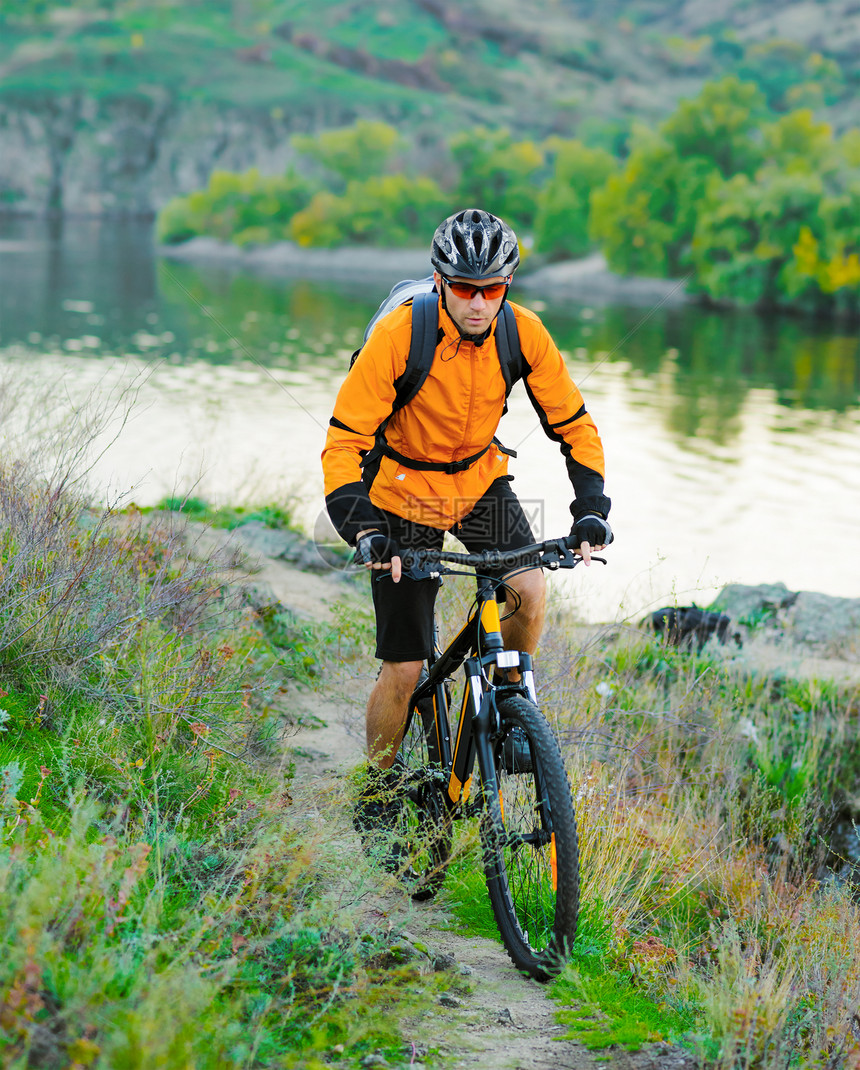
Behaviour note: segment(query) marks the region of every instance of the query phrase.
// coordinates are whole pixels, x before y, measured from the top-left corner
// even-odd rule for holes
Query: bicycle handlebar
[[[452,571],[444,568],[444,562],[474,567],[479,570],[483,568],[503,568],[513,570],[519,566],[538,567],[553,570],[560,568],[574,568],[582,561],[582,557],[574,553],[568,542],[569,536],[528,545],[517,550],[504,551],[490,550],[479,553],[461,553],[443,550],[407,550],[402,553],[403,573],[412,579],[435,578],[442,574],[448,574]],[[592,555],[591,560],[606,564],[605,559]]]

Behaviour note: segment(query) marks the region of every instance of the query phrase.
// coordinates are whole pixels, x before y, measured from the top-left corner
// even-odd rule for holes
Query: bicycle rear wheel
[[[403,860],[401,878],[410,890],[411,897],[417,901],[429,900],[437,893],[445,877],[452,847],[452,820],[444,796],[444,777],[438,765],[431,763],[426,732],[430,730],[420,712],[413,710],[398,753],[403,765],[402,805],[399,811],[395,834]]]
[[[577,831],[570,786],[556,738],[543,715],[529,699],[515,695],[500,699],[501,735],[492,745],[498,796],[484,787],[484,810],[481,826],[485,871],[491,904],[502,939],[515,966],[539,981],[549,980],[562,969],[576,934],[579,903],[579,855]]]

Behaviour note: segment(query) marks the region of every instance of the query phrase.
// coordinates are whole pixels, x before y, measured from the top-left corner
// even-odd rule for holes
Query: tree
[[[784,173],[774,167],[758,173],[754,181],[742,173],[725,180],[715,176],[711,181],[701,207],[692,246],[692,255],[696,270],[696,286],[713,299],[729,299],[749,304],[773,305],[785,298],[791,288],[791,262],[803,228],[814,227],[813,239],[817,242],[824,238],[824,225],[818,210],[823,195],[823,182],[819,176],[809,173]]]
[[[431,233],[450,208],[447,198],[436,182],[425,176],[388,175],[350,182],[345,193],[339,196],[326,191],[316,194],[306,209],[295,214],[291,226],[291,235],[298,244],[306,246],[332,246],[348,241],[386,247],[414,245],[418,236]]]
[[[589,233],[590,201],[592,192],[604,185],[617,166],[615,158],[605,150],[589,148],[577,140],[550,139],[546,147],[554,156],[553,176],[537,197],[537,211],[535,223],[535,250],[555,258],[583,256],[592,245]]]
[[[755,86],[731,77],[705,86],[697,98],[681,102],[677,110],[655,133],[638,127],[634,132],[632,152],[621,174],[610,176],[605,188],[592,196],[592,235],[602,244],[610,266],[618,272],[670,276],[681,274],[688,268],[691,243],[700,203],[712,176],[727,178],[737,173],[752,174],[764,157],[758,129],[763,111],[763,97]]]
[[[516,229],[530,229],[535,217],[537,176],[545,164],[544,154],[533,141],[515,142],[507,129],[491,130],[485,127],[479,127],[453,137],[450,148],[459,176],[456,195],[462,207],[479,207],[498,215]]]
[[[251,242],[262,243],[286,239],[291,218],[309,203],[312,191],[307,182],[292,173],[281,176],[261,176],[256,168],[240,174],[219,170],[213,171],[207,188],[170,201],[158,216],[157,227],[158,240],[169,243],[177,243],[198,235],[205,234],[240,244]]]
[[[713,168],[708,161],[696,156],[686,161],[661,136],[638,131],[635,147],[622,171],[611,175],[603,188],[594,191],[591,197],[590,227],[592,238],[600,244],[612,269],[620,273],[670,277],[682,274],[686,268],[698,204]]]
[[[764,96],[755,85],[731,76],[718,81],[706,84],[697,98],[681,101],[675,113],[661,126],[660,133],[682,160],[698,159],[707,161],[725,178],[737,173],[752,174],[763,158],[757,132],[766,114]]]
[[[292,144],[298,152],[308,156],[339,177],[343,183],[364,179],[383,173],[394,155],[402,146],[402,140],[395,128],[381,121],[358,120],[353,126],[324,131],[315,135],[297,135],[292,138]]]

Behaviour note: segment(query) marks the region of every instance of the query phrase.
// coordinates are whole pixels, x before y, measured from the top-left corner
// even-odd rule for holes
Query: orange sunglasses
[[[468,283],[454,282],[443,276],[443,281],[447,284],[451,292],[459,298],[470,300],[479,294],[486,300],[492,301],[497,299],[505,294],[511,282],[510,276],[503,283],[495,283],[485,286],[474,286]]]

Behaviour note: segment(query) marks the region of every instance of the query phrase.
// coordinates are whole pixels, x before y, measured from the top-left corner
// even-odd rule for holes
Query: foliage
[[[584,957],[581,943],[569,969],[579,987],[562,992],[564,1006],[573,1003],[572,1021],[599,1045],[639,1016],[632,997],[650,1000],[653,1031],[697,1045],[713,1065],[814,1065],[830,1052],[851,1053],[857,1049],[849,1021],[860,978],[852,948],[860,933],[860,913],[844,885],[823,877],[832,813],[846,804],[844,787],[857,782],[857,690],[813,679],[745,675],[717,645],[700,652],[673,647],[634,630],[628,638],[598,638],[578,653],[562,629],[544,639],[542,659],[547,712],[558,726],[569,763],[580,829],[582,892],[591,947]]]
[[[597,959],[568,966],[552,986],[552,996],[563,1005],[557,1013],[558,1020],[569,1029],[565,1035],[592,1050],[617,1046],[636,1052],[646,1043],[660,1040],[671,1041],[683,1036],[695,1024],[691,1013],[682,1014],[645,995],[632,978],[607,969]]]
[[[616,168],[617,162],[606,150],[590,148],[579,141],[556,139],[549,140],[546,147],[554,156],[552,177],[540,190],[537,197],[537,209],[534,227],[535,250],[554,258],[580,257],[591,249],[589,230],[591,192],[602,187]]]
[[[455,193],[461,207],[479,206],[505,219],[516,229],[530,229],[535,219],[535,188],[538,176],[546,164],[544,152],[533,141],[516,141],[508,129],[492,129],[481,126],[454,136],[450,143],[450,149],[459,178]]]
[[[201,499],[190,495],[182,497],[169,497],[164,499],[154,508],[182,513],[193,519],[202,521],[216,528],[234,529],[251,522],[259,522],[273,529],[290,528],[294,526],[294,518],[289,508],[279,503],[248,506],[235,506],[231,505],[216,507]]]
[[[593,195],[592,234],[602,243],[611,267],[623,273],[693,274],[691,286],[711,299],[768,307],[789,303],[821,314],[860,315],[860,236],[856,225],[860,175],[854,135],[835,139],[831,129],[803,108],[778,117],[765,111],[763,99],[756,86],[730,78],[706,87],[697,99],[683,102],[657,132],[639,131],[624,169]]]
[[[269,742],[273,729],[272,705],[303,679],[338,633],[320,624],[311,635],[281,613],[268,618],[225,596],[226,556],[192,562],[175,516],[90,510],[83,495],[88,441],[99,428],[82,410],[71,430],[53,416],[58,407],[37,396],[31,417],[13,380],[0,394],[6,439],[0,482],[3,572],[0,583],[0,1061],[5,1066],[87,1066],[109,1070],[154,1065],[167,1069],[283,1065],[314,1066],[336,1046],[355,1062],[373,1053],[400,1054],[399,1013],[417,1009],[435,984],[387,956],[398,935],[361,919],[364,874],[353,858],[345,868],[338,840],[320,835],[292,805],[288,767]],[[282,524],[283,512],[269,507],[258,515]],[[183,503],[199,516],[204,504],[187,498]],[[228,523],[249,518],[235,509]]]
[[[158,216],[157,239],[167,243],[178,243],[195,236],[205,234],[240,245],[272,242],[288,238],[291,218],[310,201],[312,190],[308,182],[292,173],[282,176],[262,177],[256,168],[241,174],[218,170],[213,171],[206,189],[170,201]]]
[[[298,244],[305,246],[333,246],[347,241],[380,246],[409,246],[415,243],[416,235],[431,234],[448,209],[448,200],[437,184],[428,177],[411,178],[405,175],[385,175],[349,183],[344,194],[339,196],[327,191],[316,193],[307,208],[293,216],[290,229],[291,235]]]
[[[671,277],[684,273],[700,201],[712,174],[746,173],[757,164],[756,148],[749,138],[760,116],[763,101],[755,89],[731,78],[705,88],[698,99],[683,102],[678,111],[655,132],[639,128],[635,131],[632,151],[621,173],[610,176],[605,188],[593,193],[592,235],[600,242],[611,267],[622,274],[644,274]]]
[[[402,145],[402,137],[395,128],[384,122],[359,119],[353,126],[321,131],[314,135],[295,135],[292,139],[292,144],[297,151],[308,156],[339,177],[344,183],[376,177],[388,169],[393,155]]]

